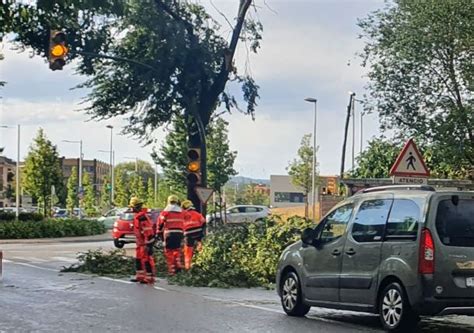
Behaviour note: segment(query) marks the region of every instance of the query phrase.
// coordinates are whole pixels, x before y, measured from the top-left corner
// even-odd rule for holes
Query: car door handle
[[[336,249],[332,251],[332,255],[335,256],[337,256],[341,254],[340,250],[338,249]]]
[[[351,256],[356,254],[356,251],[354,249],[350,248],[351,249],[348,249],[345,253],[350,256]]]

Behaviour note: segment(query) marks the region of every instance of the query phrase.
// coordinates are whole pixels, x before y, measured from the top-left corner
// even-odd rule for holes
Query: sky
[[[264,28],[261,49],[248,58],[245,45],[240,44],[236,57],[236,63],[241,73],[247,68],[261,88],[255,120],[236,111],[222,116],[229,121],[229,136],[231,149],[238,152],[234,167],[241,176],[268,179],[271,174],[286,174],[289,162],[295,158],[302,136],[313,132],[314,104],[303,101],[307,97],[317,98],[317,138],[319,169],[321,175],[334,175],[339,174],[346,112],[350,91],[356,92],[357,99],[362,97],[367,80],[366,69],[362,68],[357,53],[362,51],[363,43],[358,37],[360,30],[356,24],[358,19],[383,6],[384,1],[354,0],[315,0],[311,1],[285,0],[258,0],[258,17]],[[105,126],[113,125],[113,142],[116,163],[130,161],[136,158],[152,162],[150,155],[153,146],[144,146],[136,139],[120,134],[120,129],[126,124],[124,119],[115,119],[99,122],[90,120],[88,115],[81,111],[81,100],[86,94],[86,90],[70,89],[86,79],[74,74],[73,66],[67,64],[63,71],[50,71],[45,59],[34,57],[28,51],[21,53],[10,49],[11,44],[3,43],[0,51],[6,58],[0,62],[0,81],[6,81],[7,85],[0,89],[0,126],[21,126],[20,157],[24,158],[37,131],[41,127],[52,142],[56,145],[61,156],[79,157],[79,145],[62,140],[83,140],[84,159],[96,158],[108,162],[109,155],[98,150],[109,150],[111,130]],[[3,155],[16,159],[16,128],[0,128],[0,147],[5,147]],[[380,133],[377,114],[370,114],[363,117],[363,146],[372,137]],[[229,18],[235,17],[238,1],[213,0],[212,4]],[[356,102],[355,157],[359,153],[360,137],[360,116],[361,106]],[[352,126],[351,122],[346,161],[346,170],[352,167]],[[222,17],[214,8],[209,0],[200,1],[217,20],[222,21]],[[162,128],[153,133],[159,142],[166,136],[166,129]]]

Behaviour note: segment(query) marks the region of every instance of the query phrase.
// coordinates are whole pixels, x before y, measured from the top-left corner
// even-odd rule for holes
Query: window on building
[[[304,201],[304,197],[303,193],[291,192],[275,192],[275,202],[284,202],[299,203],[303,203]]]
[[[362,203],[355,218],[352,230],[352,237],[358,242],[367,242],[382,241],[382,237],[384,232],[385,226],[392,202],[392,199],[379,199],[375,200],[368,200]]]

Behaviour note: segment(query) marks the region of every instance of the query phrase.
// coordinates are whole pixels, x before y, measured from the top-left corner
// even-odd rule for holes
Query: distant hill
[[[264,184],[268,185],[270,184],[270,180],[268,179],[257,179],[241,176],[235,176],[237,177],[232,177],[229,181],[229,183],[241,185],[252,184],[252,183],[257,184]]]

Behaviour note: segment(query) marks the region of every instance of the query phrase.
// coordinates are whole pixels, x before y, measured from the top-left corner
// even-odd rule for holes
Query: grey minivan
[[[474,192],[438,191],[428,186],[387,186],[363,190],[341,202],[327,214],[315,228],[308,228],[303,231],[301,240],[286,248],[280,258],[276,275],[277,289],[284,311],[291,316],[305,316],[312,306],[377,313],[385,330],[400,331],[416,324],[420,315],[442,315],[455,314],[474,315]]]

